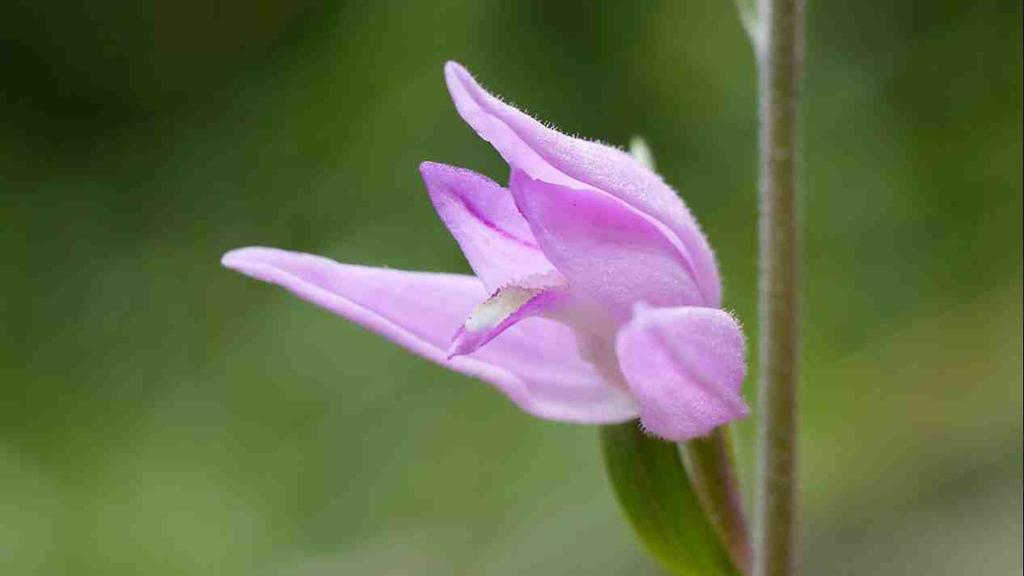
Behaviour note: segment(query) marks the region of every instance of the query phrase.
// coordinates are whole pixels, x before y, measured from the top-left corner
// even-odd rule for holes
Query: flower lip
[[[456,356],[470,354],[485,345],[515,324],[528,318],[542,314],[555,303],[558,294],[551,289],[511,285],[500,289],[474,309],[465,322],[454,336],[447,352],[449,360]]]

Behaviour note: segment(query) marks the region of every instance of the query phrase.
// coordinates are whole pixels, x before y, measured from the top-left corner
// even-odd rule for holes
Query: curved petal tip
[[[264,282],[274,282],[270,276],[271,268],[266,264],[266,260],[273,257],[278,250],[270,248],[253,246],[230,250],[221,257],[221,265],[227,268]]]
[[[745,341],[739,324],[730,314],[718,309],[691,307],[637,309],[632,321],[621,330],[617,339],[617,353],[622,371],[640,407],[641,419],[644,428],[659,437],[678,442],[709,434],[714,428],[748,415],[750,411],[741,394],[741,385],[745,375]]]

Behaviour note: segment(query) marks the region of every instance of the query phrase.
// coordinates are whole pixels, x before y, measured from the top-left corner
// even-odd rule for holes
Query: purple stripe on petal
[[[455,238],[474,271],[491,292],[522,278],[551,273],[552,267],[538,247],[528,225],[518,211],[509,191],[483,176],[469,170],[425,161],[420,169],[435,209]]]

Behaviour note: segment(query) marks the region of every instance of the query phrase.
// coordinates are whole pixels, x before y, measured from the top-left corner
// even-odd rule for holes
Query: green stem
[[[668,572],[680,576],[735,576],[739,574],[731,561],[726,549],[704,511],[684,467],[677,445],[645,434],[636,421],[601,427],[601,444],[607,471],[617,497],[639,538]]]
[[[764,44],[759,51],[761,137],[760,234],[760,385],[761,419],[759,433],[760,450],[756,518],[754,575],[759,576],[780,576],[792,573],[794,566],[794,537],[796,393],[798,354],[798,322],[796,173],[797,149],[798,90],[801,64],[803,0],[761,0]]]
[[[742,495],[734,469],[734,460],[730,435],[727,428],[719,427],[709,437],[696,439],[683,444],[683,454],[686,467],[696,492],[711,523],[719,537],[728,549],[731,559],[744,575],[749,573],[752,555],[743,507]]]

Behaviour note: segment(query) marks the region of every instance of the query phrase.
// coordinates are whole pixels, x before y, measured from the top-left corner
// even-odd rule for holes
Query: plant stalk
[[[740,576],[704,507],[686,471],[677,445],[645,434],[635,420],[627,423],[601,426],[601,446],[608,474],[617,497],[640,540],[669,573],[680,576],[717,575],[722,576]]]
[[[796,165],[798,158],[797,122],[802,58],[803,0],[760,0],[764,44],[759,51],[759,89],[761,138],[760,227],[760,280],[759,284],[760,344],[759,396],[761,406],[755,535],[754,576],[781,576],[794,573],[796,459],[795,440],[797,407],[798,333],[798,231]]]
[[[749,574],[752,555],[743,506],[742,495],[735,472],[732,446],[729,430],[725,427],[719,427],[708,437],[694,439],[683,444],[684,463],[703,508],[717,534],[727,549],[733,562],[742,574]]]

